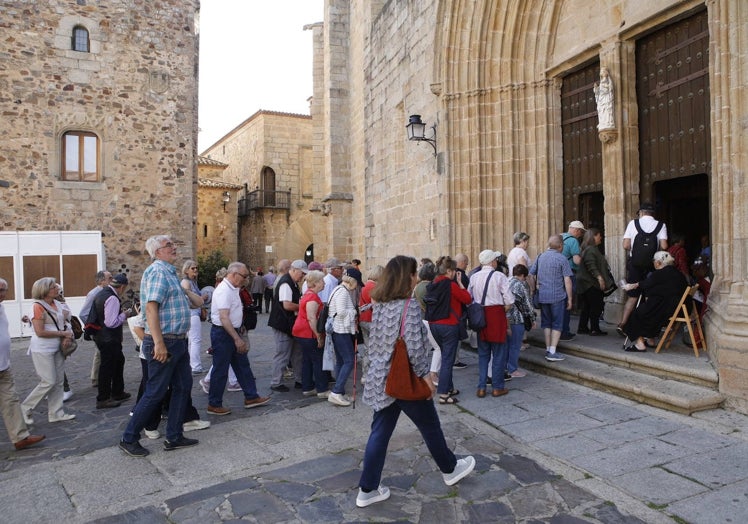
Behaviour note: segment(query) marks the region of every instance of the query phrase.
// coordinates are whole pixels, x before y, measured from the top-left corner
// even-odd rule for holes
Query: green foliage
[[[222,268],[226,268],[231,261],[219,250],[214,250],[206,256],[198,256],[198,265],[199,269],[198,278],[198,285],[201,289],[206,286],[213,286],[215,283],[215,276],[217,271]]]

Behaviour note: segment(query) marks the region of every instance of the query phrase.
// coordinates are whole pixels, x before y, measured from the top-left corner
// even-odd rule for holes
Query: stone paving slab
[[[165,453],[161,440],[141,440],[152,453],[146,460],[127,457],[115,446],[127,422],[132,401],[112,410],[97,410],[89,378],[91,349],[85,342],[65,366],[76,396],[65,407],[78,416],[73,422],[48,424],[43,402],[35,413],[35,430],[48,434],[45,443],[21,452],[13,451],[4,432],[0,436],[0,507],[5,508],[1,522],[165,522],[182,523],[239,522],[546,522],[550,523],[611,522],[672,523],[671,515],[691,523],[748,522],[746,498],[748,418],[727,410],[711,410],[688,418],[532,372],[507,384],[511,394],[500,398],[475,398],[477,370],[475,353],[465,349],[460,357],[469,367],[454,374],[461,401],[457,406],[437,406],[449,446],[459,455],[474,454],[477,470],[455,487],[445,486],[414,425],[403,416],[391,441],[383,478],[392,489],[391,500],[363,509],[355,508],[355,492],[371,417],[370,409],[359,401],[355,409],[334,407],[324,400],[302,397],[297,389],[284,394],[269,391],[269,370],[274,345],[263,314],[253,335],[250,357],[260,393],[272,395],[271,403],[255,410],[236,409],[226,418],[206,415],[207,397],[194,379],[193,403],[213,428],[189,434],[201,440],[196,448]],[[26,352],[27,341],[14,341],[12,361],[18,393],[23,397],[38,381]],[[126,351],[125,381],[134,394],[141,370],[135,352]],[[226,393],[224,399],[229,406],[241,406],[241,393]],[[204,354],[203,365],[209,368],[210,358]],[[204,347],[209,344],[205,324]]]

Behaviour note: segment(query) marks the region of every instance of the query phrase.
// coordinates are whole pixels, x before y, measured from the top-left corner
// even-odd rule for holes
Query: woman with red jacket
[[[455,261],[448,256],[442,256],[436,262],[437,276],[427,287],[426,295],[423,299],[426,303],[426,318],[429,322],[429,326],[434,338],[442,350],[442,360],[437,391],[440,404],[453,404],[457,403],[456,395],[460,392],[453,387],[452,370],[460,340],[459,331],[460,313],[465,305],[471,304],[472,300],[470,293],[463,286],[460,273],[457,269]]]

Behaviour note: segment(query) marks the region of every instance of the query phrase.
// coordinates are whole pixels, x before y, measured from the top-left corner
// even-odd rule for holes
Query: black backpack
[[[444,319],[450,316],[451,312],[450,306],[451,296],[451,281],[448,279],[444,279],[437,282],[430,282],[426,287],[426,292],[423,300],[426,306],[425,316],[425,320],[430,321],[435,321]]]
[[[635,236],[631,252],[631,262],[634,266],[642,268],[647,268],[651,266],[653,257],[658,250],[659,243],[657,236],[664,224],[660,221],[652,232],[645,232],[640,226],[639,219],[635,219],[634,224],[638,234]]]

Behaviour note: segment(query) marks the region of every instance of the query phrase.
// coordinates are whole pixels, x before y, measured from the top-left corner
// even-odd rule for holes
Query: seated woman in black
[[[674,311],[688,285],[685,277],[674,265],[674,258],[666,251],[659,251],[653,256],[654,271],[644,280],[637,284],[630,284],[632,289],[637,287],[642,290],[644,297],[623,328],[625,332],[633,343],[624,349],[630,352],[645,352],[649,341],[649,347],[654,347],[652,339],[658,335],[663,326]]]

